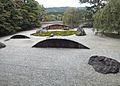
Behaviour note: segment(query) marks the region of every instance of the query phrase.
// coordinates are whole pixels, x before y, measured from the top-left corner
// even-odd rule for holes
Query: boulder
[[[83,28],[77,28],[77,30],[76,35],[79,36],[85,36],[86,34]]]
[[[6,45],[0,42],[0,48],[2,48],[6,47]]]
[[[35,32],[38,33],[43,33],[48,32],[47,29],[43,28],[39,29]]]
[[[106,56],[91,56],[88,63],[90,65],[92,65],[95,71],[100,73],[105,74],[113,73],[114,74],[119,72],[120,64],[119,62],[113,59],[105,57]]]
[[[39,42],[32,47],[43,48],[72,48],[85,49],[89,49],[89,48],[77,42],[71,40],[65,39],[57,39],[53,38],[51,39],[47,39]]]
[[[29,39],[30,37],[23,35],[15,35],[10,38],[11,39]]]

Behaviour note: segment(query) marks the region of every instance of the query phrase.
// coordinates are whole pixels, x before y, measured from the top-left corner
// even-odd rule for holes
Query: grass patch
[[[30,35],[37,36],[51,36],[51,34],[54,34],[56,36],[67,36],[76,34],[76,31],[47,31],[49,32],[39,33],[34,33]]]

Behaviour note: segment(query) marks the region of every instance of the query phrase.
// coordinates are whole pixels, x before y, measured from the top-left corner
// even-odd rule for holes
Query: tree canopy
[[[69,8],[64,12],[63,19],[63,21],[65,25],[68,25],[72,27],[78,27],[80,25],[80,21],[81,17],[79,9],[75,8],[71,8],[73,7]]]
[[[101,9],[95,14],[94,19],[94,26],[95,30],[105,32],[116,32],[120,33],[120,0],[114,0],[116,1],[112,0],[109,0],[109,4],[108,2],[107,5],[102,9]]]
[[[86,8],[87,13],[86,16],[88,17],[85,17],[89,20],[93,21],[93,16],[97,11],[105,6],[107,1],[109,0],[79,0],[81,4],[82,3],[88,3],[92,5],[90,6],[86,6],[87,10]]]
[[[40,27],[41,26],[40,22],[40,18],[41,19],[43,15],[42,15],[44,12],[44,8],[43,6],[38,4],[39,3],[34,0],[23,0],[25,1],[21,0],[0,0],[0,13],[1,11],[0,16],[0,36],[6,35],[17,32],[18,31],[29,29],[37,27]]]

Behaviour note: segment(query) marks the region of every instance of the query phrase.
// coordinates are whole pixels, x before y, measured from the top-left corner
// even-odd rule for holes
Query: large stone
[[[79,27],[78,29],[77,27],[77,30],[76,35],[79,36],[85,36],[86,34],[84,30],[84,29]]]
[[[0,42],[0,48],[2,48],[6,47],[6,45]]]
[[[71,40],[65,39],[57,39],[53,38],[51,39],[47,39],[39,42],[32,47],[45,48],[72,48],[85,49],[89,49],[89,48],[77,42]]]
[[[119,72],[120,64],[119,62],[113,59],[105,57],[106,56],[94,56],[90,57],[88,64],[93,66],[93,67],[95,70],[96,71],[103,74],[116,73],[118,73]]]
[[[23,35],[15,35],[10,38],[12,39],[29,39],[30,37]]]
[[[47,29],[46,29],[40,28],[42,29],[39,29],[35,32],[38,33],[43,33],[48,32]]]

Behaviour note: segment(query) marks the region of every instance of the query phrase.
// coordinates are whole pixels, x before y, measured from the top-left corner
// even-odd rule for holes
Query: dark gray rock
[[[77,27],[77,30],[76,35],[79,36],[85,36],[86,34],[84,30],[84,29],[79,27],[78,29]]]
[[[0,48],[2,48],[6,47],[6,45],[0,42]]]
[[[118,73],[119,72],[120,64],[119,62],[113,59],[105,57],[106,56],[94,56],[90,57],[88,64],[93,66],[93,67],[95,70],[96,71],[103,74],[116,73]]]
[[[29,39],[30,37],[23,35],[15,35],[10,38],[12,39]]]
[[[43,33],[48,32],[47,29],[43,28],[39,29],[35,32],[38,33]]]
[[[89,49],[89,48],[77,42],[71,40],[65,39],[55,39],[51,38],[53,39],[47,39],[39,42],[32,47],[45,48],[72,48],[85,49]]]

